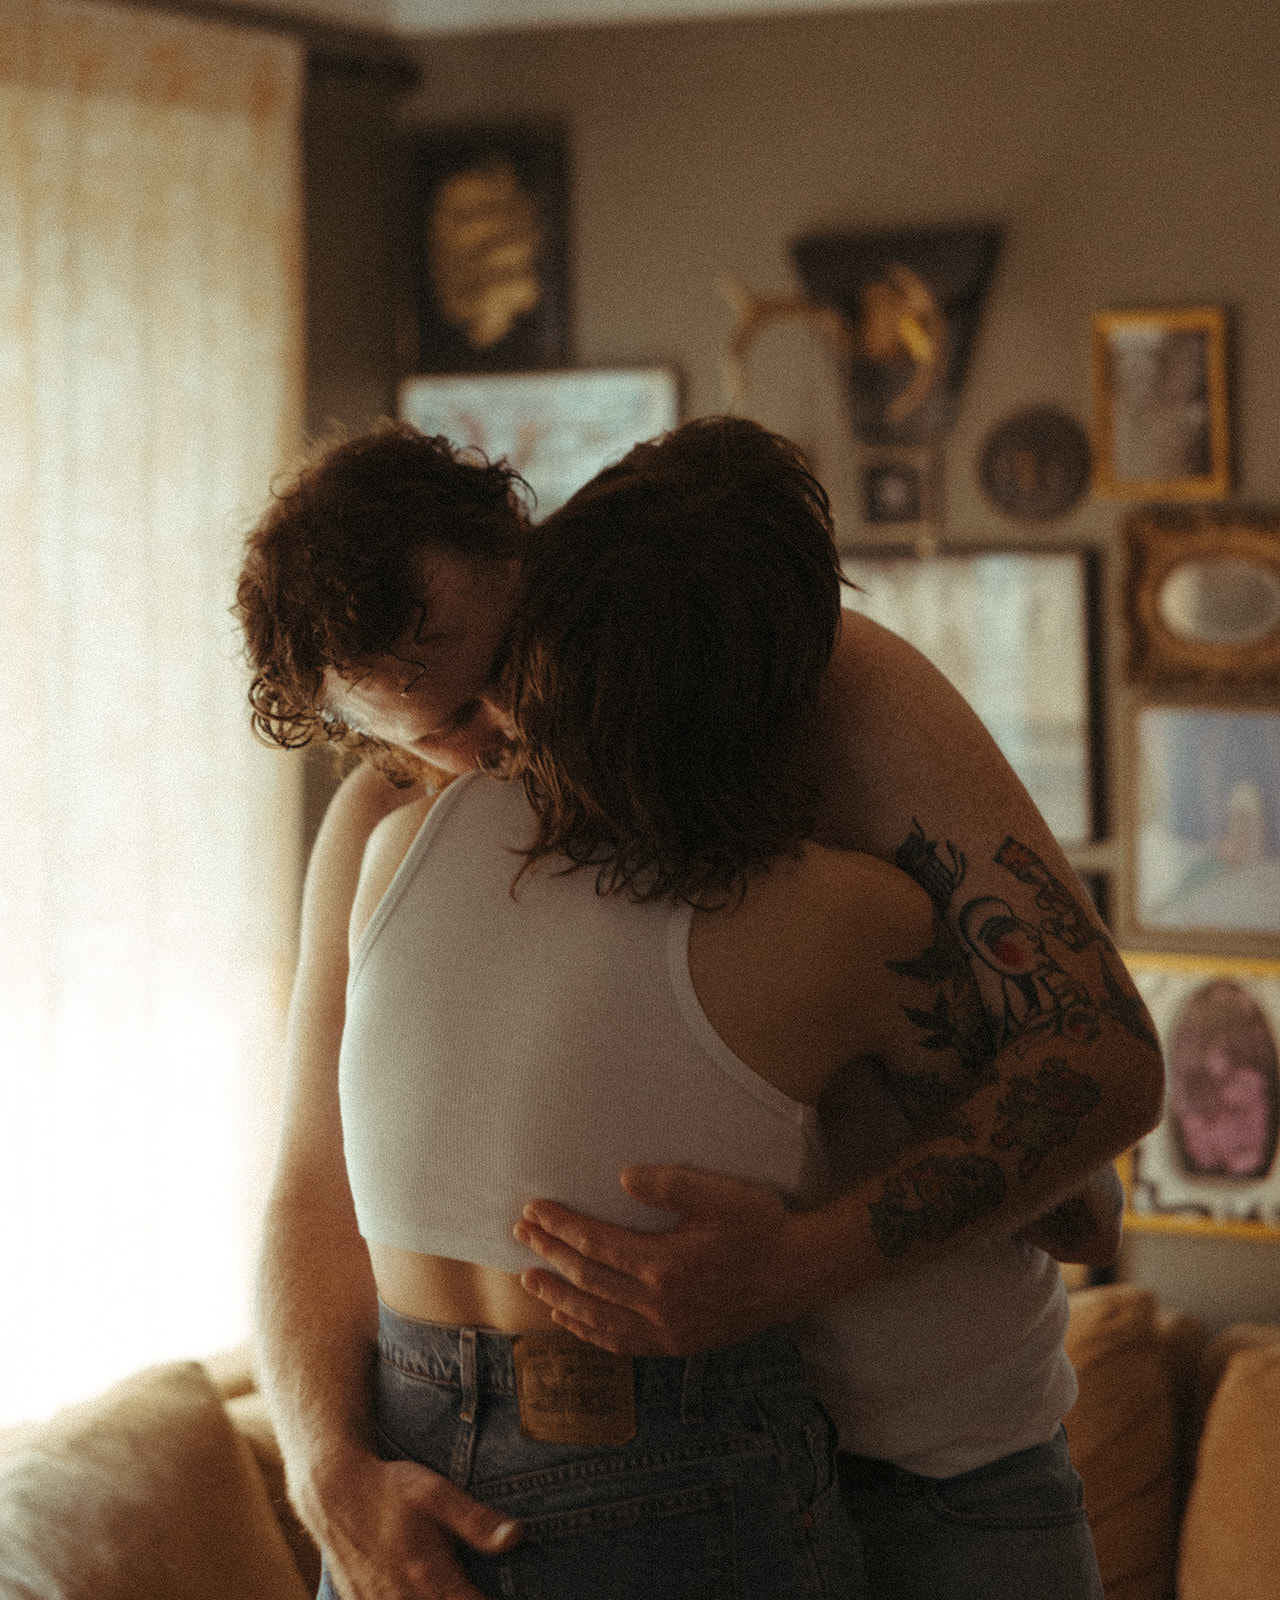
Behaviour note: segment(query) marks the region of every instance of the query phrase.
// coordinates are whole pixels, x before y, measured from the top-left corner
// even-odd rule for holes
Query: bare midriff
[[[463,1261],[414,1253],[370,1241],[368,1247],[379,1298],[394,1311],[418,1320],[474,1327],[483,1327],[511,1333],[555,1328],[549,1308],[522,1288],[518,1276]]]

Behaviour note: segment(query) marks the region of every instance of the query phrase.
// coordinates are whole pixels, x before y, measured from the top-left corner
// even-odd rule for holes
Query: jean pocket
[[[927,1496],[935,1511],[950,1520],[996,1528],[1034,1530],[1067,1526],[1085,1520],[1082,1482],[1074,1469],[1050,1444],[1028,1450],[956,1477],[931,1481]]]
[[[693,1600],[739,1600],[735,1572],[735,1498],[732,1483],[684,1486],[662,1493],[582,1507],[524,1520],[522,1542],[508,1555],[486,1558],[466,1552],[466,1564],[473,1578],[486,1593],[528,1600],[650,1600],[656,1594],[681,1594]]]

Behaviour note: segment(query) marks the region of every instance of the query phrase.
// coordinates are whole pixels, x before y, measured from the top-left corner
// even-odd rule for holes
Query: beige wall
[[[1152,303],[1223,302],[1233,311],[1239,492],[1246,500],[1280,501],[1280,125],[1274,85],[1280,64],[1280,6],[1273,0],[1039,0],[1035,3],[881,9],[793,19],[494,35],[415,46],[424,82],[406,104],[409,124],[535,117],[563,119],[572,133],[575,356],[583,363],[672,361],[684,374],[690,413],[721,407],[720,346],[730,318],[712,283],[722,269],[761,291],[793,288],[787,241],[812,229],[994,219],[1006,226],[1006,247],[977,345],[947,465],[946,535],[959,540],[1027,534],[986,507],[973,476],[977,451],[990,426],[1014,408],[1046,400],[1088,418],[1088,317],[1095,308]],[[762,335],[752,359],[751,413],[806,445],[834,496],[844,538],[859,539],[854,461],[832,364],[800,327],[779,327]],[[1215,1324],[1239,1316],[1280,1318],[1280,1246],[1144,1236],[1129,1243],[1127,1271]],[[391,335],[385,305],[365,331],[360,381],[344,395],[353,351],[325,368],[323,413],[360,421],[387,402]],[[353,242],[363,197],[335,220],[324,279],[335,295],[314,335],[318,380],[345,302],[368,319]],[[1039,536],[1112,546],[1120,519],[1116,506],[1092,501]],[[318,126],[312,141],[341,157],[341,128]],[[355,154],[348,125],[347,177],[374,158]],[[1118,688],[1110,697],[1113,737],[1124,706]],[[350,94],[329,85],[332,117]]]

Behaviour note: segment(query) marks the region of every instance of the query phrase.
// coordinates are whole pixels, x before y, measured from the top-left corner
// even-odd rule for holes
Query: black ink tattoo
[[[1021,881],[1035,890],[1035,904],[1045,915],[1040,927],[1074,951],[1081,951],[1100,941],[1104,936],[1085,910],[1083,905],[1049,869],[1035,851],[1011,837],[1006,837],[994,859]]]
[[[993,1148],[1004,1151],[1020,1150],[1017,1171],[1019,1178],[1025,1178],[1037,1169],[1051,1149],[1071,1143],[1082,1118],[1098,1104],[1102,1094],[1094,1079],[1070,1067],[1063,1057],[1048,1057],[1033,1077],[1015,1076],[1009,1079],[996,1107],[996,1120],[990,1141]]]
[[[893,1258],[905,1255],[918,1244],[943,1244],[968,1225],[997,1211],[1007,1193],[1007,1178],[998,1161],[975,1154],[956,1156],[934,1155],[887,1179],[880,1198],[869,1203],[874,1241],[884,1256]]]
[[[925,890],[937,910],[945,916],[956,891],[965,876],[967,862],[963,854],[949,841],[943,845],[949,860],[944,862],[937,842],[928,839],[918,820],[913,818],[911,832],[895,852],[894,863],[902,871],[912,878]]]

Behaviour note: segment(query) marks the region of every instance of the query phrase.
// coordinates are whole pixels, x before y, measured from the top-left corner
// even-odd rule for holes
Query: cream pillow
[[[1271,1600],[1280,1593],[1280,1344],[1273,1342],[1239,1350],[1231,1357],[1208,1412],[1198,1454],[1196,1474],[1184,1520],[1179,1574],[1180,1600]]]
[[[308,1600],[306,1589],[271,1510],[268,1495],[247,1443],[239,1437],[205,1371],[195,1362],[149,1368],[84,1405],[68,1409],[38,1428],[24,1431],[7,1454],[0,1454],[0,1595],[6,1600]]]
[[[1170,1380],[1154,1294],[1134,1285],[1118,1284],[1079,1291],[1071,1296],[1071,1319],[1065,1346],[1079,1377],[1080,1397],[1065,1421],[1072,1459],[1084,1482],[1085,1498],[1107,1600],[1173,1600],[1177,1458]]]

